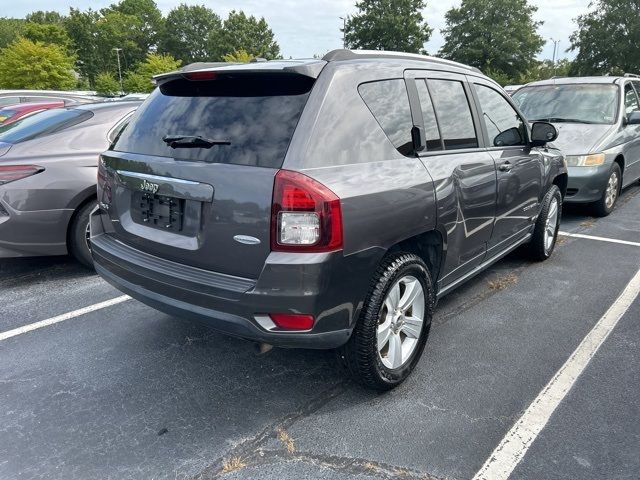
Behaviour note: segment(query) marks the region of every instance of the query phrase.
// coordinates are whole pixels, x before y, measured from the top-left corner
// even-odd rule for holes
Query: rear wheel
[[[69,229],[68,242],[68,249],[71,255],[82,264],[89,268],[93,268],[93,261],[91,255],[89,239],[89,221],[90,214],[96,205],[96,201],[90,201],[78,209],[75,213]]]
[[[406,379],[421,357],[429,332],[435,300],[434,290],[428,268],[418,256],[411,254],[396,254],[387,257],[378,268],[364,307],[349,342],[338,351],[339,357],[355,379],[369,388],[380,390],[388,390],[394,388]]]
[[[532,238],[530,244],[530,254],[532,258],[537,261],[542,261],[548,259],[551,255],[555,247],[558,232],[561,220],[562,208],[562,197],[559,189],[556,185],[552,185],[543,198],[541,210],[536,222]]]
[[[613,210],[619,195],[621,189],[622,179],[622,173],[618,163],[613,163],[604,192],[600,200],[593,205],[594,214],[597,216],[602,217],[609,215]]]

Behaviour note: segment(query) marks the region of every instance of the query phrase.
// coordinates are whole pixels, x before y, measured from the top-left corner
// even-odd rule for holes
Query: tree
[[[54,11],[34,11],[26,16],[25,19],[28,22],[43,24],[50,24],[63,25],[65,17],[58,12]]]
[[[71,52],[73,48],[71,40],[65,29],[61,24],[47,23],[39,23],[28,21],[25,24],[22,36],[34,42],[40,42],[48,44],[54,44],[63,47],[66,51]]]
[[[140,63],[135,70],[128,73],[124,82],[125,91],[130,92],[138,92],[143,93],[152,91],[154,87],[151,78],[155,75],[175,70],[180,67],[181,61],[176,59],[169,55],[150,53],[144,62]]]
[[[139,24],[140,32],[135,37],[138,43],[138,48],[146,54],[151,49],[156,47],[160,36],[164,28],[164,19],[154,0],[122,0],[117,4],[113,4],[107,8],[100,11],[105,17],[110,13],[116,12],[126,16],[135,17]]]
[[[356,2],[358,13],[348,18],[345,24],[344,35],[346,45],[350,48],[399,51],[413,53],[418,53],[424,51],[424,45],[430,38],[432,30],[424,19],[421,12],[427,4],[422,0],[363,0]]]
[[[169,54],[186,64],[194,62],[211,60],[216,53],[210,51],[208,39],[211,35],[218,36],[222,27],[222,22],[219,16],[209,8],[199,5],[190,6],[182,4],[168,12],[165,23],[166,27],[160,38],[158,52]]]
[[[236,63],[249,63],[254,57],[245,51],[246,50],[240,50],[229,54],[223,55],[223,59],[225,62]]]
[[[21,19],[8,18],[0,17],[0,48],[6,47],[15,41],[22,33],[24,29],[25,20]]]
[[[0,88],[23,89],[54,89],[63,90],[73,88],[76,84],[73,68],[75,59],[66,52],[60,45],[47,45],[40,42],[33,42],[27,39],[21,38],[0,51]]]
[[[224,22],[222,30],[218,33],[214,32],[209,38],[209,44],[216,60],[222,59],[223,55],[243,50],[255,57],[261,57],[269,60],[280,58],[280,47],[274,39],[274,34],[263,17],[259,19],[253,16],[247,17],[244,12],[231,11],[228,17]]]
[[[578,50],[574,63],[572,73],[578,75],[590,75],[617,74],[640,71],[640,50],[638,46],[640,39],[640,2],[624,0],[595,0],[589,4],[593,10],[577,18],[578,30],[573,33],[570,38],[571,44],[570,51]]]
[[[98,30],[97,23],[100,17],[99,13],[89,9],[84,12],[71,7],[69,15],[64,21],[65,28],[74,46],[78,60],[78,69],[83,77],[87,78],[91,86],[93,86],[98,73],[107,69],[100,68],[103,58],[97,44]]]
[[[535,63],[535,57],[542,49],[545,40],[536,32],[541,23],[531,19],[538,8],[528,4],[528,0],[462,0],[460,7],[450,9],[445,16],[446,27],[442,31],[445,42],[439,53],[442,57],[477,67],[483,71],[489,71],[504,78],[508,78],[510,82],[517,83],[520,77],[532,68]]]
[[[97,75],[95,82],[95,89],[98,94],[103,95],[109,96],[118,95],[121,91],[119,82],[114,75],[108,72],[104,72]]]

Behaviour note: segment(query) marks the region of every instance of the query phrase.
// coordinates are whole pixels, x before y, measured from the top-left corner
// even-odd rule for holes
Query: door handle
[[[513,167],[513,165],[508,161],[506,161],[499,166],[499,170],[505,172],[509,172]]]

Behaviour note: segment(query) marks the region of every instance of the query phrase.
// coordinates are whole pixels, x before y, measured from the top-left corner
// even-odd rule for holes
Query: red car
[[[60,101],[61,102],[23,103],[17,104],[0,109],[0,126],[8,125],[26,116],[36,112],[53,108],[57,108],[64,107],[64,102]]]

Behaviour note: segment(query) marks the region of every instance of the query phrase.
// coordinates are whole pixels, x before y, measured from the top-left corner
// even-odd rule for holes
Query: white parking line
[[[640,269],[632,279],[618,298],[601,318],[587,335],[565,363],[538,395],[492,453],[482,467],[472,479],[476,480],[506,480],[520,462],[557,407],[570,390],[580,375],[621,318],[631,305],[640,292]]]
[[[0,333],[0,341],[41,328],[58,323],[92,312],[111,306],[118,304],[130,299],[126,294],[109,300],[91,305],[63,314],[47,319],[20,327]]]
[[[621,240],[605,237],[595,236],[582,234],[559,231],[558,234],[560,235],[577,238],[587,239],[614,243],[627,245],[636,246],[640,247],[640,242],[636,242]]]

